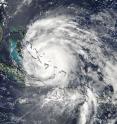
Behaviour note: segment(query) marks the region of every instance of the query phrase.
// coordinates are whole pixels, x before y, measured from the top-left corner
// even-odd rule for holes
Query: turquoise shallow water
[[[18,64],[20,64],[21,60],[21,58],[18,52],[17,47],[17,41],[16,40],[12,40],[11,38],[10,43],[9,49],[10,51],[10,55],[12,59],[13,60]]]

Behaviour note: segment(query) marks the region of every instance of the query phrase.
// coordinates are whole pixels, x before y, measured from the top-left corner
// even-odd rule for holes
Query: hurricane
[[[99,124],[102,120],[102,115],[104,119],[103,124],[115,124],[116,112],[116,96],[117,88],[116,84],[117,78],[117,53],[106,46],[108,45],[104,43],[100,37],[100,32],[93,27],[87,27],[81,25],[81,20],[84,18],[81,14],[81,9],[74,7],[70,8],[59,8],[52,11],[48,11],[44,16],[34,18],[27,27],[27,31],[24,39],[23,40],[22,57],[23,55],[22,66],[25,72],[25,84],[27,88],[29,88],[25,95],[18,101],[22,104],[33,103],[33,105],[29,111],[17,120],[25,119],[24,123],[29,124],[35,123],[44,124]],[[100,111],[105,109],[106,106],[108,110],[105,110],[107,114],[106,116]],[[112,51],[110,55],[104,54],[109,52]],[[34,95],[30,97],[30,91]],[[115,113],[112,115],[107,113],[111,112]],[[92,20],[94,19],[95,15],[93,15]],[[103,31],[104,35],[107,34]],[[37,89],[34,92],[33,89]],[[30,120],[28,122],[25,120]],[[99,18],[103,18],[103,16]]]

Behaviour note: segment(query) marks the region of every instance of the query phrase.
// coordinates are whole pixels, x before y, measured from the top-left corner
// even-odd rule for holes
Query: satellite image
[[[0,124],[117,124],[117,1],[115,0],[0,0]]]

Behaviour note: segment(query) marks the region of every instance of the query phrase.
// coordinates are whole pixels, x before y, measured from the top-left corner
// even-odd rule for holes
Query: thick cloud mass
[[[52,19],[50,18],[37,21],[31,26],[30,26],[26,36],[25,41],[28,41],[25,48],[24,47],[23,56],[24,56],[23,63],[25,69],[30,77],[33,77],[38,80],[34,82],[32,79],[32,82],[29,83],[32,85],[36,83],[38,87],[39,85],[40,87],[41,83],[40,81],[44,82],[44,84],[49,85],[58,85],[62,86],[68,85],[68,83],[71,78],[70,76],[72,72],[75,72],[75,68],[77,64],[75,55],[74,54],[75,52],[71,50],[69,46],[71,41],[65,38],[63,33],[65,33],[64,30],[66,30],[66,35],[68,32],[68,35],[75,35],[75,33],[71,34],[70,34],[70,30],[65,27],[71,28],[72,24],[71,25],[68,21],[68,25],[67,22],[68,20],[63,17],[59,17],[55,18],[53,17]],[[27,83],[28,83],[30,79],[28,80],[27,78]]]

